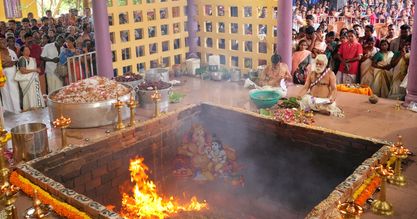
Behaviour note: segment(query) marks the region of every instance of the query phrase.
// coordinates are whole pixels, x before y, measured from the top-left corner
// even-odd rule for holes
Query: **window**
[[[135,40],[143,39],[143,29],[142,28],[139,28],[135,29]]]
[[[132,1],[134,5],[139,4],[143,3],[142,2],[142,0],[134,0]]]
[[[238,24],[236,23],[231,23],[231,31],[230,29],[231,33],[238,33]]]
[[[114,6],[113,5],[112,0],[108,0],[107,2],[107,6],[110,7]]]
[[[262,35],[266,35],[267,33],[267,25],[264,25],[260,24],[258,29],[258,33],[261,35],[262,33]]]
[[[122,49],[122,60],[126,60],[131,58],[130,55],[130,48],[124,48],[126,49]]]
[[[176,55],[175,54],[174,59],[175,64],[180,64],[181,62],[181,55]]]
[[[151,60],[150,63],[150,68],[157,68],[158,66],[159,61],[157,60]]]
[[[218,44],[218,48],[221,49],[225,49],[225,39],[219,39]]]
[[[127,4],[127,0],[118,0],[118,6],[126,6]]]
[[[164,57],[163,59],[162,57],[162,62],[163,66],[170,66],[170,57]]]
[[[127,12],[123,12],[125,13],[120,13],[119,16],[119,23],[120,25],[125,24],[129,23],[128,22],[128,16]]]
[[[4,9],[6,14],[6,18],[9,19],[22,18],[22,10],[20,2],[20,0],[5,0],[4,3]]]
[[[245,52],[252,52],[252,46],[253,48],[252,41],[246,41],[245,44]]]
[[[113,14],[110,14],[108,17],[109,22],[109,26],[113,26],[114,23],[113,18]]]
[[[223,22],[219,22],[218,25],[218,32],[220,33],[224,33],[225,31],[225,24]]]
[[[168,35],[168,25],[161,25],[161,35]]]
[[[141,57],[145,55],[145,47],[143,46],[136,46],[136,57]]]
[[[244,61],[244,67],[247,68],[251,69],[252,67],[252,59],[250,58],[245,58]]]
[[[116,62],[117,58],[116,53],[116,51],[112,51],[112,62]]]
[[[225,65],[226,63],[226,57],[224,55],[220,55],[220,64],[221,64]]]
[[[218,16],[224,16],[225,15],[224,6],[220,5],[217,7]]]
[[[173,33],[175,34],[180,32],[180,23],[174,23],[173,26]]]
[[[150,26],[152,27],[148,27],[148,37],[151,38],[156,36],[156,27],[154,26]]]
[[[115,34],[116,33],[112,32],[110,34],[110,40],[113,45],[115,42],[115,38],[114,40],[115,36],[114,38]]]
[[[154,54],[158,52],[158,48],[157,43],[151,43],[153,44],[149,44],[149,52],[150,54]]]
[[[143,16],[142,11],[134,11],[133,14],[134,18],[134,22],[142,22],[143,20]]]
[[[173,18],[181,16],[180,15],[180,8],[178,7],[173,7],[172,10],[172,16]]]
[[[246,7],[244,7],[244,17],[252,17],[252,7],[248,6]]]
[[[258,18],[266,18],[267,14],[267,7],[258,7]]]
[[[143,72],[145,68],[145,63],[138,63],[137,66],[137,71],[139,72]]]
[[[239,50],[239,42],[236,40],[231,40],[231,50]]]
[[[237,67],[239,66],[239,57],[235,56],[232,56],[231,58],[231,62],[232,66]]]
[[[206,46],[210,48],[214,47],[213,46],[213,42],[212,38],[207,38],[206,41]]]
[[[206,32],[212,32],[212,22],[211,21],[207,21],[206,23],[205,21],[206,27]]]
[[[277,7],[274,7],[274,9],[273,18],[276,19],[278,18],[278,14]]]
[[[259,42],[258,47],[259,45],[258,52],[259,53],[267,53],[267,43],[265,42]]]
[[[129,31],[127,30],[123,31],[120,31],[120,34],[121,42],[128,42],[129,40]]]
[[[169,49],[169,41],[163,41],[162,44],[162,52],[168,51]]]
[[[252,35],[252,24],[246,24],[244,25],[245,35]]]
[[[210,5],[205,5],[205,13],[207,16],[211,16],[212,14],[212,6]]]
[[[148,21],[152,21],[156,19],[155,10],[148,10],[147,13],[147,19]]]
[[[234,6],[231,6],[230,9],[231,17],[238,17],[238,7]]]
[[[258,66],[268,65],[267,64],[267,60],[261,59],[259,60],[258,61]]]
[[[123,74],[132,73],[132,66],[130,65],[128,66],[124,66],[123,69]]]
[[[161,8],[160,11],[160,19],[167,19],[168,17],[168,9],[166,8]]]
[[[180,39],[175,39],[173,43],[174,43],[174,49],[179,49],[180,47]]]

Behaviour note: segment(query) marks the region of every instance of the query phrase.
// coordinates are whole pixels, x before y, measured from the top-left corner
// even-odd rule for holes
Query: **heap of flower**
[[[298,123],[310,125],[314,123],[314,116],[312,112],[305,112],[301,110],[295,109],[290,109],[287,108],[283,109],[274,109],[273,114],[274,119],[285,123]]]
[[[43,204],[47,204],[51,206],[56,213],[61,216],[66,218],[77,219],[88,219],[92,218],[85,213],[80,211],[74,207],[53,197],[47,192],[32,183],[27,179],[20,175],[16,172],[12,172],[10,178],[10,182],[14,185],[20,187],[23,192],[32,198],[34,195],[34,191],[37,190],[38,192],[38,197]]]

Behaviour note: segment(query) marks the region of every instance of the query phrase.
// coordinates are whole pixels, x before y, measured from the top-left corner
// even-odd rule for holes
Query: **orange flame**
[[[170,215],[183,211],[199,211],[204,209],[208,209],[208,205],[206,201],[198,202],[196,197],[192,197],[189,204],[185,205],[181,205],[176,202],[172,196],[167,200],[165,200],[160,196],[157,193],[156,185],[150,180],[147,174],[148,168],[143,162],[144,158],[136,158],[131,160],[129,169],[131,173],[131,181],[135,183],[133,190],[132,188],[133,196],[132,198],[129,194],[123,193],[122,206],[121,214],[123,218],[129,219],[142,218],[158,218],[162,219]]]

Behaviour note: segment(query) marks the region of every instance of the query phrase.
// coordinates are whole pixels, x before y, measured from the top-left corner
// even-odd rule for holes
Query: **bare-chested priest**
[[[310,74],[308,74],[306,81],[304,86],[300,92],[300,105],[301,109],[306,110],[310,110],[317,111],[320,113],[340,117],[344,117],[342,110],[336,106],[335,100],[337,91],[336,86],[336,77],[333,71],[327,68],[326,68],[328,61],[327,57],[322,54],[317,56],[313,64],[313,68]]]

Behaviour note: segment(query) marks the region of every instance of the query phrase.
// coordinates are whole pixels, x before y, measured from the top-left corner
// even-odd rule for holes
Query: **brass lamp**
[[[394,172],[390,167],[385,167],[381,164],[375,168],[372,168],[378,175],[381,179],[381,188],[379,198],[372,203],[371,208],[371,209],[374,213],[382,215],[386,215],[388,216],[393,214],[394,213],[392,205],[388,202],[386,200],[386,185],[387,177],[392,176]]]
[[[337,207],[338,210],[342,217],[342,219],[359,219],[363,212],[363,208],[352,201],[348,201],[350,202],[339,203]]]
[[[10,184],[9,179],[10,170],[8,168],[4,155],[4,148],[6,144],[11,138],[11,134],[6,131],[7,130],[1,129],[0,132],[0,172],[1,176],[0,193],[0,203],[8,207],[12,205],[15,201],[17,197],[17,194],[20,189],[20,188]]]
[[[127,105],[130,109],[130,121],[129,126],[132,127],[136,124],[135,117],[135,109],[137,105],[137,102],[136,102],[134,97],[132,93],[131,93],[129,101],[126,103]]]
[[[61,115],[61,117],[57,118],[53,123],[54,128],[60,128],[61,130],[61,148],[64,148],[68,146],[66,132],[66,128],[68,128],[71,123],[71,118],[68,118]]]
[[[155,87],[155,91],[151,96],[152,101],[153,99],[154,105],[154,118],[156,118],[160,116],[160,114],[159,103],[161,99],[161,95],[157,89],[157,87]]]
[[[116,98],[117,100],[115,104],[114,103],[116,110],[117,108],[117,114],[118,112],[117,119],[116,130],[120,130],[125,128],[125,125],[123,124],[122,115],[122,109],[124,105],[124,102],[120,101],[118,95]]]
[[[398,136],[398,140],[395,144],[390,147],[391,156],[395,157],[396,158],[395,163],[394,175],[388,177],[388,182],[395,185],[400,186],[405,186],[406,184],[406,178],[402,173],[401,166],[402,160],[406,159],[408,157],[409,151],[409,150],[404,147],[403,146],[402,140],[402,136]]]
[[[40,219],[45,218],[51,213],[52,207],[49,205],[42,204],[42,203],[38,198],[38,193],[36,189],[34,191],[33,203],[33,207],[30,208],[26,210],[25,217],[27,218]]]

